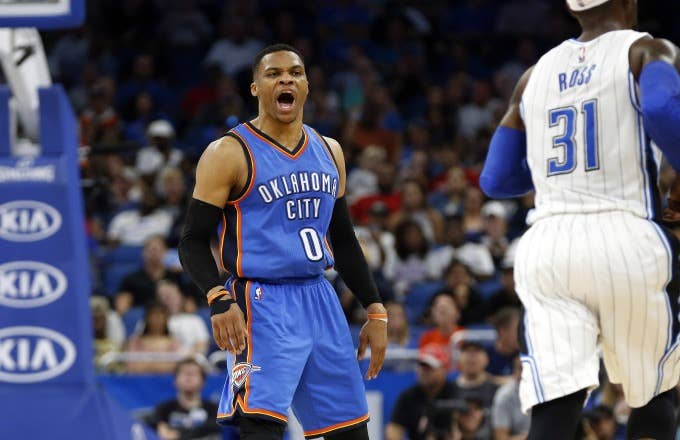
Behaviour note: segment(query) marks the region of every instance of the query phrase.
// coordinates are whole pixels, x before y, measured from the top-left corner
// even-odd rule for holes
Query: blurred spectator
[[[484,234],[481,238],[481,243],[487,247],[493,258],[495,264],[499,266],[504,257],[509,244],[507,237],[507,211],[502,202],[496,201],[490,201],[483,205],[481,213],[484,221]]]
[[[448,348],[450,343],[451,336],[457,331],[463,329],[458,325],[459,311],[453,297],[449,292],[440,292],[433,297],[429,313],[432,323],[436,327],[423,333],[419,342],[419,347],[424,347],[436,344]]]
[[[443,236],[443,219],[440,213],[427,205],[427,200],[424,188],[415,181],[408,180],[403,183],[402,190],[402,197],[401,206],[399,210],[391,214],[388,220],[388,224],[392,230],[395,230],[397,225],[405,220],[413,220],[419,224],[428,242],[433,243],[441,243]]]
[[[465,233],[463,227],[463,219],[459,216],[450,216],[445,219],[445,234],[446,244],[430,252],[426,261],[429,277],[435,279],[441,278],[445,270],[449,265],[453,259],[459,260],[469,267],[476,277],[481,278],[488,278],[494,275],[495,269],[493,260],[489,251],[485,246],[478,243],[470,242],[465,242]]]
[[[406,294],[411,284],[423,281],[428,277],[426,262],[428,255],[429,246],[420,226],[417,222],[405,219],[395,227],[395,240],[394,251],[388,252],[383,269],[385,277],[393,283],[395,291],[398,296],[402,296]]]
[[[484,440],[491,439],[492,434],[491,423],[487,407],[480,398],[471,396],[464,399],[466,408],[455,411],[453,415],[454,425],[452,429],[455,438],[456,434],[459,434],[461,440]]]
[[[463,208],[463,225],[466,236],[466,240],[476,241],[483,235],[484,222],[481,210],[483,205],[484,197],[480,189],[469,185],[465,193]]]
[[[348,138],[356,149],[360,151],[372,145],[380,146],[384,148],[390,161],[395,162],[398,160],[401,154],[401,140],[399,135],[382,127],[381,122],[384,114],[379,105],[373,102],[366,102],[362,110],[358,121],[351,120],[345,130]]]
[[[388,343],[388,347],[403,348],[411,348],[412,342],[410,338],[409,325],[405,309],[402,303],[394,302],[389,302],[386,304],[386,308],[388,315],[388,324],[387,329]]]
[[[177,283],[167,280],[160,280],[157,284],[156,296],[158,302],[168,310],[168,327],[171,335],[181,343],[183,351],[187,353],[207,354],[210,342],[210,337],[207,326],[201,317],[196,314],[186,312],[184,305],[186,299],[182,293]]]
[[[520,309],[522,305],[520,300],[515,290],[513,262],[506,257],[501,264],[500,278],[501,284],[501,288],[495,292],[486,300],[485,307],[485,317],[490,318],[500,310],[508,307]]]
[[[348,195],[348,204],[363,197],[377,193],[378,189],[378,179],[376,171],[379,164],[385,161],[386,155],[384,148],[377,146],[367,146],[359,155],[358,166],[350,171],[347,176],[346,190]]]
[[[520,310],[508,307],[499,310],[492,319],[497,335],[493,345],[487,349],[489,359],[489,363],[486,370],[489,374],[500,377],[507,376],[511,374],[513,370],[513,360],[519,352],[518,331],[520,316]]]
[[[491,99],[491,87],[487,81],[475,81],[473,85],[471,100],[460,109],[459,116],[459,124],[460,134],[469,139],[474,138],[480,130],[487,130],[492,128],[494,123],[494,111],[499,105],[499,103]]]
[[[461,342],[460,352],[458,358],[458,366],[459,374],[455,380],[456,388],[456,397],[464,398],[473,397],[480,400],[484,408],[490,408],[498,386],[493,382],[492,378],[486,371],[489,361],[488,356],[483,345],[475,340],[470,339],[466,339]]]
[[[107,298],[100,296],[92,296],[90,299],[90,307],[92,314],[94,338],[94,362],[96,367],[98,367],[102,356],[111,352],[116,352],[120,350],[125,340],[125,329],[121,319],[115,312],[110,309],[109,303]]]
[[[155,428],[160,440],[194,439],[209,440],[218,440],[222,438],[220,429],[215,420],[218,410],[217,404],[202,399],[201,395],[205,382],[205,373],[203,367],[191,357],[177,363],[174,372],[174,385],[177,391],[176,398],[159,404],[155,407],[153,412],[147,420],[149,424]]]
[[[176,248],[180,239],[188,205],[188,195],[186,189],[184,177],[179,168],[169,166],[164,168],[159,172],[157,180],[157,192],[162,199],[162,209],[172,216],[173,222],[169,233],[167,237],[167,243],[169,247]]]
[[[454,216],[462,214],[463,210],[463,201],[468,183],[466,179],[465,170],[459,166],[453,166],[446,173],[446,177],[444,181],[440,186],[430,197],[430,204],[445,216]]]
[[[147,354],[151,356],[156,355],[160,356],[180,353],[182,347],[180,342],[171,335],[168,326],[169,313],[165,307],[159,304],[152,304],[147,310],[141,325],[140,333],[131,337],[126,346],[126,352],[131,355],[138,354]],[[168,373],[174,370],[176,362],[165,359],[159,359],[157,360],[130,360],[126,362],[126,371],[132,373]]]
[[[388,208],[382,201],[376,201],[370,208],[365,226],[355,226],[355,233],[364,253],[370,268],[374,271],[379,271],[383,269],[388,254],[394,253],[395,245],[395,238],[393,234],[387,230],[386,224],[388,213]]]
[[[421,348],[418,356],[417,375],[417,384],[400,393],[389,422],[386,427],[385,434],[385,440],[402,440],[406,434],[410,440],[423,440],[425,437],[428,421],[424,418],[434,403],[439,400],[455,398],[455,386],[446,379],[450,363],[450,355],[446,347],[436,344],[432,344]]]
[[[462,262],[454,259],[444,272],[444,281],[447,289],[451,292],[455,303],[460,313],[460,324],[464,326],[482,321],[484,314],[484,303],[481,296],[474,287],[475,281],[471,274],[470,269]]]
[[[124,210],[115,215],[112,219],[107,232],[107,237],[111,245],[118,245],[139,246],[152,236],[159,235],[163,237],[167,237],[172,226],[173,220],[172,216],[166,211],[161,209],[160,200],[153,190],[143,185],[141,197],[138,208]]]
[[[112,83],[101,78],[92,87],[89,92],[89,101],[87,106],[80,116],[80,125],[81,145],[84,145],[96,147],[104,143],[113,143],[117,141],[119,135],[120,123],[118,115],[112,104]]]
[[[181,274],[167,270],[164,264],[164,260],[167,249],[164,237],[159,236],[152,236],[144,243],[143,254],[143,265],[137,270],[125,276],[122,281],[115,298],[115,308],[118,313],[122,315],[128,311],[131,306],[144,306],[153,301],[156,294],[156,283],[162,279],[168,279],[180,284]]]
[[[615,440],[617,432],[617,424],[612,409],[603,405],[599,405],[583,413],[582,421],[584,430],[588,440]]]
[[[255,56],[263,46],[262,42],[257,39],[250,36],[246,27],[246,20],[241,17],[233,16],[228,16],[221,22],[219,27],[221,38],[212,45],[204,61],[207,66],[214,64],[219,65],[225,75],[234,75],[247,68],[251,65]]]
[[[172,141],[175,136],[175,131],[171,123],[161,119],[151,122],[147,128],[146,134],[148,139],[149,145],[139,150],[136,159],[136,169],[144,176],[152,176],[164,167],[169,166],[178,167],[184,155],[181,150],[172,147]],[[147,183],[152,184],[154,179],[150,179]]]
[[[389,162],[384,162],[379,164],[376,171],[378,179],[378,193],[361,198],[352,205],[350,209],[353,218],[360,224],[365,224],[368,220],[369,214],[372,206],[377,202],[383,203],[387,209],[389,214],[399,209],[401,202],[401,195],[394,190],[396,171],[395,165]]]
[[[130,77],[121,83],[116,100],[118,108],[127,108],[132,104],[137,96],[143,93],[148,94],[159,110],[164,110],[170,103],[171,93],[167,86],[157,78],[156,71],[156,61],[151,53],[142,53],[136,54],[132,62],[132,71]]]
[[[199,50],[208,40],[212,32],[212,26],[201,10],[196,7],[196,0],[174,0],[166,15],[160,24],[159,29],[159,33],[172,51],[184,51]]]
[[[512,378],[511,381],[500,387],[496,393],[492,406],[493,440],[520,440],[525,438],[528,433],[530,425],[530,416],[526,414],[522,413],[519,395],[519,385],[522,367],[518,356],[515,356],[513,362]]]

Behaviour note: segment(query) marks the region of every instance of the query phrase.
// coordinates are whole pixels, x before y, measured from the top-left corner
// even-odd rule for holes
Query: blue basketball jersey
[[[249,155],[250,165],[250,180],[245,192],[225,206],[220,241],[220,252],[223,268],[238,277],[274,281],[315,277],[323,273],[326,268],[333,266],[334,261],[326,236],[339,186],[339,175],[329,147],[316,131],[304,125],[300,140],[294,151],[289,151],[266,134],[247,122],[232,129],[228,135],[236,137]]]

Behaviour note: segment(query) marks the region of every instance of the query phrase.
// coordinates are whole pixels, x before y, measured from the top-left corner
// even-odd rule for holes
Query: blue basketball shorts
[[[227,286],[244,313],[248,330],[247,348],[238,356],[228,355],[229,375],[222,394],[217,417],[218,424],[229,424],[244,416],[267,419],[286,424],[289,406],[304,428],[305,438],[313,438],[366,424],[369,418],[364,384],[356,357],[348,326],[336,293],[328,281],[322,276],[299,283],[272,284],[242,279],[229,279]]]

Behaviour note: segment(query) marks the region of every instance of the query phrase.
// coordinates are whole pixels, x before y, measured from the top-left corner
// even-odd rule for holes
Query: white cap
[[[494,216],[499,218],[506,219],[508,213],[505,207],[502,202],[496,201],[489,201],[482,206],[481,213],[482,217],[487,217]]]
[[[165,120],[159,119],[151,122],[147,128],[147,136],[151,137],[170,138],[175,137],[175,132],[173,127],[171,123]]]
[[[576,11],[582,11],[594,8],[601,5],[605,3],[610,0],[566,0],[568,5],[571,10]]]

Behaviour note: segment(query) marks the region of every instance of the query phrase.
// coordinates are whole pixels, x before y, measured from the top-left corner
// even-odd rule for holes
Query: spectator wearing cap
[[[428,255],[426,262],[429,277],[432,279],[439,279],[443,277],[446,268],[454,258],[462,262],[467,265],[476,277],[481,279],[493,277],[495,270],[494,263],[490,252],[487,247],[478,243],[470,242],[465,240],[465,233],[463,227],[463,220],[461,216],[457,215],[445,218],[445,234],[446,244],[431,251]]]
[[[146,132],[149,145],[139,150],[136,157],[136,169],[144,176],[154,176],[158,171],[167,166],[171,166],[178,167],[183,159],[183,154],[181,150],[172,147],[172,142],[175,136],[175,130],[171,123],[166,120],[160,119],[150,123]],[[148,183],[153,183],[152,177]]]
[[[493,317],[492,320],[497,335],[493,345],[487,348],[487,353],[489,358],[489,362],[486,371],[497,378],[499,383],[512,374],[513,368],[513,359],[519,354],[518,329],[520,317],[520,312],[517,308],[507,307],[499,310]]]
[[[485,316],[488,321],[500,310],[507,307],[521,309],[521,302],[515,290],[514,275],[514,251],[516,247],[517,240],[514,240],[509,246],[505,256],[501,262],[500,267],[500,277],[501,285],[500,289],[490,295],[485,304]]]
[[[385,440],[402,440],[406,434],[410,440],[424,440],[427,426],[426,413],[429,407],[437,400],[451,399],[455,397],[455,386],[447,380],[447,374],[450,364],[450,354],[446,348],[438,344],[430,344],[420,349],[416,373],[417,377],[417,383],[400,394],[395,405],[390,421],[386,427],[385,434]]]
[[[454,299],[450,292],[443,291],[438,293],[433,297],[429,312],[429,315],[435,328],[425,331],[421,336],[419,343],[421,348],[435,344],[448,348],[452,335],[457,331],[462,330],[462,327],[458,325],[459,315],[459,311]]]
[[[490,440],[492,433],[491,424],[488,407],[486,407],[481,399],[472,395],[465,398],[465,408],[454,411],[452,418],[453,424],[452,428],[453,438],[458,438],[461,440]]]
[[[491,418],[493,426],[493,440],[515,440],[524,439],[529,431],[530,423],[530,416],[526,414],[522,413],[519,395],[519,384],[521,373],[521,364],[517,355],[513,360],[513,368],[511,381],[500,387],[494,397],[491,413]]]
[[[455,381],[457,397],[464,399],[470,397],[478,398],[481,401],[484,408],[490,408],[498,386],[490,375],[485,371],[489,361],[484,345],[478,341],[473,339],[464,339],[461,343],[458,359],[458,367],[459,373]]]
[[[490,252],[496,266],[500,266],[508,247],[509,243],[507,237],[507,210],[503,203],[498,201],[491,201],[484,204],[481,211],[482,216],[484,220],[484,233],[481,238],[481,242]]]

